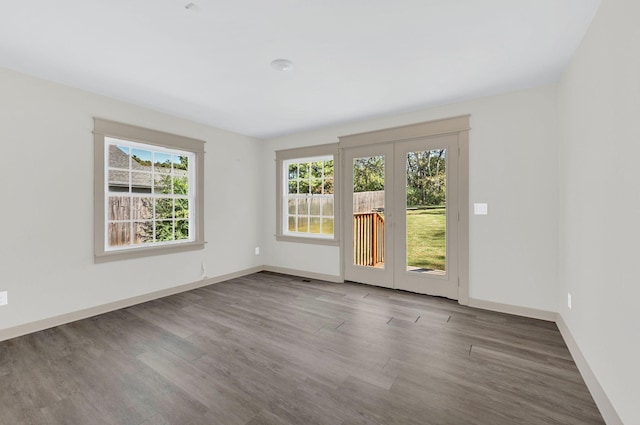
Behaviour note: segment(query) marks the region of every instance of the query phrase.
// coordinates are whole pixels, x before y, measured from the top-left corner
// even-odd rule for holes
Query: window
[[[282,240],[326,244],[337,244],[337,221],[336,170],[337,145],[332,144],[313,147],[285,150],[276,152],[277,166],[278,205],[277,212],[277,239]]]
[[[96,172],[95,205],[95,258],[97,262],[108,261],[202,248],[204,244],[203,213],[203,168],[204,142],[183,137],[99,119],[95,118],[95,168]]]
[[[286,192],[283,198],[285,212],[283,234],[333,237],[334,231],[334,160],[332,156],[325,156],[305,159],[284,161],[284,169],[287,173]]]
[[[192,183],[194,179],[189,164],[194,162],[195,154],[188,152],[164,149],[148,145],[128,142],[120,139],[105,138],[105,154],[107,158],[106,200],[105,204],[107,209],[106,251],[137,247],[144,244],[165,244],[185,240],[193,240],[190,230],[193,226],[191,219],[189,206],[195,204],[195,194]]]

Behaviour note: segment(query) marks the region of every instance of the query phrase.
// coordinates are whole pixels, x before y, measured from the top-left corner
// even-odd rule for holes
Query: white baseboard
[[[239,271],[194,282],[125,299],[53,317],[4,329],[0,329],[0,341],[3,341],[68,323],[146,302],[209,285],[259,272],[265,269],[262,265],[252,268]]]
[[[495,302],[469,298],[469,302],[468,306],[492,311],[510,314],[537,319],[548,321],[555,322],[558,314],[555,312],[531,308],[499,303]]]
[[[337,283],[341,283],[345,280],[340,276],[324,274],[300,270],[273,266],[264,266],[262,270],[266,271],[307,278],[317,280],[322,280]]]
[[[588,388],[607,425],[624,425],[608,397],[591,369],[564,320],[561,314],[557,314],[556,324]]]

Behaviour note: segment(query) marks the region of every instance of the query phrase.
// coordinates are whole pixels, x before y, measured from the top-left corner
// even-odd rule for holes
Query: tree
[[[407,206],[430,205],[444,205],[446,198],[446,152],[444,149],[427,151],[409,152],[407,155],[406,167],[407,171]]]
[[[178,156],[180,163],[174,163],[174,168],[176,169],[187,170],[188,168],[188,157],[186,156]]]
[[[180,240],[189,238],[189,203],[188,199],[178,198],[157,198],[155,202],[155,241],[163,241]],[[188,181],[187,177],[179,177],[168,175],[161,176],[156,184],[162,194],[188,195]],[[153,222],[147,222],[143,227],[144,232],[151,240],[153,233]]]
[[[385,181],[384,176],[385,169],[383,156],[371,156],[373,157],[359,158],[354,159],[354,178],[353,176],[354,193],[370,191],[375,191],[384,190]]]

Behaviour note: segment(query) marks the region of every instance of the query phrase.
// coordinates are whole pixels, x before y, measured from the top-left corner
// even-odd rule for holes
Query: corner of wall
[[[576,342],[567,325],[561,313],[558,313],[556,323],[561,334],[595,402],[607,425],[624,425],[621,419],[612,404],[609,398],[591,369],[587,361]]]

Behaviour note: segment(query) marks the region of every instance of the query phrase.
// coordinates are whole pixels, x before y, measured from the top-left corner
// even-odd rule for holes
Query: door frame
[[[353,272],[358,274],[360,279],[365,283],[393,289],[394,273],[394,249],[386,249],[393,246],[393,241],[387,235],[392,234],[391,228],[393,221],[393,212],[385,207],[393,205],[393,188],[388,183],[393,181],[392,171],[393,167],[387,165],[392,161],[394,148],[392,144],[385,143],[368,146],[361,146],[343,149],[341,153],[343,164],[353,164],[353,159],[361,157],[384,156],[385,160],[384,172],[385,188],[384,234],[386,239],[385,243],[384,264],[383,268],[364,266],[348,265],[353,268]],[[343,196],[341,221],[344,223],[341,241],[345,241],[342,245],[349,251],[341,250],[342,260],[342,276],[346,278],[347,270],[346,252],[351,252],[352,248],[351,243],[347,244],[346,240],[350,242],[354,241],[352,220],[353,216],[353,166],[343,167],[342,174],[343,181],[342,192]],[[345,202],[348,198],[349,202]]]
[[[345,149],[363,146],[408,141],[436,136],[453,135],[457,136],[458,154],[458,171],[457,175],[458,185],[458,235],[457,239],[458,253],[458,293],[457,299],[460,304],[469,305],[469,162],[469,145],[470,115],[463,115],[449,118],[349,135],[339,137],[339,147],[341,167],[345,171]],[[352,241],[347,239],[347,225],[343,225],[341,234],[340,243],[341,275],[345,276],[345,251],[351,249]],[[347,185],[345,177],[343,184]]]
[[[394,230],[393,235],[395,256],[398,260],[394,269],[394,288],[414,292],[446,297],[452,299],[458,299],[458,268],[459,216],[460,208],[457,193],[459,187],[458,178],[458,139],[456,135],[440,135],[398,142],[392,142],[394,149],[394,203],[393,208],[396,214],[393,224]],[[446,248],[446,271],[442,273],[418,273],[407,270],[407,250],[406,177],[406,153],[411,152],[437,149],[446,148]]]

